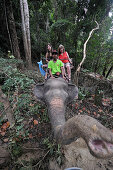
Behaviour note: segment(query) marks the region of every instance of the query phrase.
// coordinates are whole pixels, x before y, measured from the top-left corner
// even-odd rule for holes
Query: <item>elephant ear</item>
[[[76,86],[73,84],[68,84],[68,103],[72,102],[73,100],[78,98],[78,90],[77,86]]]
[[[44,83],[40,84],[37,84],[34,89],[34,94],[37,98],[39,100],[44,102]]]

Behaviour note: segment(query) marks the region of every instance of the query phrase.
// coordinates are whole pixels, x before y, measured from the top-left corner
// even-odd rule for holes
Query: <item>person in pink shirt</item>
[[[68,54],[65,50],[64,46],[63,45],[59,45],[58,50],[58,56],[59,54],[58,59],[61,60],[63,62],[64,72],[66,75],[65,67],[67,69],[68,79],[69,83],[71,80],[71,71],[70,64],[72,64],[71,59],[70,59]]]

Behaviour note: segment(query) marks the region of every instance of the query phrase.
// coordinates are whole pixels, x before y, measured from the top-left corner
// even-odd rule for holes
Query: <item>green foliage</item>
[[[22,155],[22,150],[21,146],[16,143],[12,145],[11,144],[12,153],[12,157],[15,158],[16,158]]]
[[[43,113],[44,114],[39,115],[41,116],[41,121],[44,122],[49,122],[50,121],[47,113],[47,109],[45,109]]]
[[[63,160],[62,161],[63,156],[62,149],[61,150],[61,145],[59,144],[57,145],[54,141],[53,143],[48,139],[50,138],[45,138],[43,142],[43,144],[47,146],[47,147],[50,151],[50,154],[55,156],[58,164],[61,165]]]
[[[78,99],[80,100],[84,100],[87,95],[88,95],[88,90],[87,92],[84,88],[80,87],[82,88],[79,88]]]
[[[18,70],[16,67],[15,63],[20,63],[22,62],[17,62],[17,60],[12,60],[14,59],[9,60],[1,59],[2,62],[0,64],[2,67],[2,75],[4,74],[5,76],[1,78],[5,78],[4,85],[2,88],[2,89],[6,94],[9,91],[15,91],[15,89],[20,88],[22,90],[23,90],[27,91],[28,87],[29,87],[35,82],[31,79],[30,79],[20,72]],[[11,65],[7,66],[6,65],[10,64],[11,62],[12,66]]]
[[[40,107],[40,105],[36,104],[33,98],[31,91],[32,86],[34,83],[33,79],[28,77],[24,74],[19,71],[16,67],[15,63],[19,63],[16,60],[12,59],[7,60],[3,59],[1,59],[2,70],[2,74],[4,74],[4,82],[2,86],[2,90],[7,94],[10,102],[10,104],[13,109],[14,116],[15,120],[15,130],[14,134],[12,134],[10,141],[12,144],[16,142],[16,140],[11,139],[14,138],[19,138],[20,142],[23,138],[27,138],[29,134],[28,130],[26,129],[25,131],[24,126],[24,124],[22,123],[25,119],[25,116],[28,120],[29,118],[29,116],[39,113]],[[0,105],[1,110],[4,110],[2,102]]]

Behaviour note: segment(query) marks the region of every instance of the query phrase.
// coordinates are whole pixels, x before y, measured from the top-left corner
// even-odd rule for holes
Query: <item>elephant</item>
[[[78,88],[73,84],[68,83],[62,78],[57,78],[51,79],[51,78],[46,81],[46,82],[41,84],[37,84],[34,89],[34,94],[37,98],[39,100],[43,102],[47,105],[48,111],[49,116],[53,131],[55,140],[62,145],[67,145],[81,137],[84,139],[89,149],[90,153],[94,156],[98,158],[105,158],[112,157],[113,155],[113,132],[109,129],[105,127],[95,119],[87,115],[76,115],[66,121],[65,119],[65,115],[66,105],[72,101],[78,98]]]

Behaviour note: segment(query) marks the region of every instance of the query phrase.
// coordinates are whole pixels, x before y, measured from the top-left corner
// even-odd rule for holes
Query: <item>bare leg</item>
[[[66,78],[66,73],[65,66],[63,66],[63,73]]]
[[[47,78],[47,72],[46,70],[45,77],[45,81]]]
[[[71,71],[70,66],[67,66],[68,79],[71,80]]]

